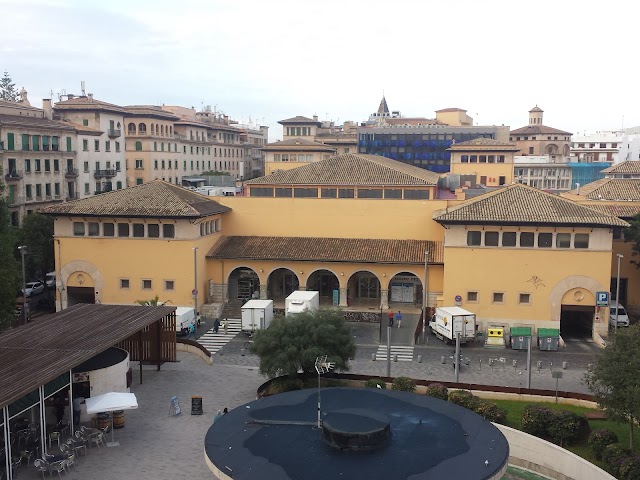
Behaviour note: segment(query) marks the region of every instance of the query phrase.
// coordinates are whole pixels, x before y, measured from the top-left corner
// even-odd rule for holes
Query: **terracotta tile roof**
[[[41,114],[43,113],[43,109],[24,104],[25,103],[5,100],[0,100],[0,107],[5,107],[14,108],[18,110],[27,110],[40,113]]]
[[[124,114],[125,110],[123,107],[91,98],[87,96],[80,96],[64,101],[58,102],[54,105],[54,109],[63,110],[82,110],[86,111],[99,110]]]
[[[436,110],[436,113],[440,113],[457,112],[467,112],[467,110],[459,108],[454,108],[456,107],[452,108],[446,108],[438,110]]]
[[[168,120],[176,121],[180,120],[180,117],[162,109],[161,107],[152,105],[133,105],[129,106],[124,106],[125,113],[125,117],[135,116],[144,117],[153,117]]]
[[[488,138],[479,137],[474,139],[453,144],[448,150],[451,151],[476,151],[480,150],[495,151],[510,151],[515,152],[520,150],[514,143],[507,143]]]
[[[156,180],[148,183],[110,192],[104,194],[54,205],[40,211],[45,214],[62,216],[99,216],[141,218],[199,218],[230,211],[230,209],[207,197],[181,187],[160,180]]]
[[[640,174],[640,161],[625,161],[607,168],[601,171],[601,173],[610,174]]]
[[[443,264],[443,241],[368,239],[338,238],[285,237],[230,236],[221,238],[206,256],[213,258],[225,259],[264,260],[324,262],[381,263],[408,264],[424,264],[425,248],[429,253],[428,264]]]
[[[261,149],[264,150],[271,151],[286,150],[288,151],[293,150],[318,151],[335,152],[335,148],[329,145],[300,138],[294,138],[276,142],[268,143]]]
[[[521,184],[516,183],[474,198],[455,207],[434,213],[434,220],[443,224],[457,223],[462,224],[552,225],[611,226],[627,226],[628,224],[616,217],[592,209],[567,199]]]
[[[531,113],[532,112],[543,112],[543,110],[539,107],[536,104],[536,106],[532,108],[529,112]]]
[[[577,195],[593,200],[604,200],[631,201],[640,200],[640,179],[631,179],[605,178],[590,183],[580,187],[579,194],[577,189],[573,190],[569,193]]]
[[[74,127],[64,122],[51,120],[44,118],[24,116],[0,114],[0,126],[10,126],[20,128],[39,128],[72,131],[76,131]]]
[[[527,125],[527,126],[511,131],[509,135],[565,135],[572,135],[572,133],[564,131],[554,128],[543,125]]]
[[[640,211],[640,204],[633,204],[629,205],[625,204],[615,204],[595,203],[585,204],[585,205],[592,209],[615,216],[621,218],[625,219],[629,219],[635,217]]]
[[[100,130],[94,129],[87,126],[80,125],[75,123],[68,120],[63,120],[61,121],[73,127],[77,132],[77,133],[82,134],[98,136],[102,135],[104,132]]]
[[[301,116],[296,116],[291,118],[279,121],[278,123],[281,124],[297,123],[300,124],[304,123],[307,124],[309,123],[316,124],[320,125],[322,123],[318,121],[307,117]]]
[[[364,154],[342,154],[318,162],[247,181],[245,184],[252,185],[325,185],[376,186],[432,186],[438,184],[439,174],[380,156]]]

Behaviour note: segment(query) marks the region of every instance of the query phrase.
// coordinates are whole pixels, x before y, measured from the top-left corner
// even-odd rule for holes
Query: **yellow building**
[[[466,180],[470,178],[471,187],[479,184],[489,187],[513,184],[513,174],[514,154],[520,149],[513,144],[486,138],[477,138],[467,141],[453,144],[448,150],[451,154],[450,173],[460,175]]]
[[[317,162],[328,158],[336,153],[336,149],[334,147],[299,137],[295,137],[280,141],[267,144],[261,150],[266,153],[265,168],[265,176],[282,170],[286,170],[299,167],[313,162]]]
[[[519,155],[529,155],[540,156],[549,155],[552,161],[556,161],[556,157],[568,157],[570,153],[571,139],[572,133],[543,125],[543,110],[536,106],[529,111],[529,123],[527,126],[510,131],[509,142],[515,142],[520,151]]]
[[[460,304],[477,313],[480,327],[523,325],[561,328],[569,333],[582,329],[595,337],[607,335],[606,309],[599,313],[595,306],[596,293],[609,290],[613,229],[625,227],[627,223],[611,215],[517,183],[467,201],[438,199],[437,174],[382,157],[348,154],[249,181],[246,197],[220,197],[219,202],[160,181],[50,208],[47,213],[55,217],[55,237],[59,247],[56,263],[62,285],[62,307],[91,297],[105,303],[128,303],[156,296],[180,305],[192,304],[191,290],[197,286],[199,309],[257,295],[283,305],[284,297],[297,288],[319,290],[322,303],[370,313],[389,308],[419,312],[425,295],[429,307]]]

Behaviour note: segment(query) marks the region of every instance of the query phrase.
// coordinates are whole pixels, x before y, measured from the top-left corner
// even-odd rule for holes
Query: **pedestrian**
[[[222,415],[221,410],[218,409],[216,415],[214,416],[213,423],[215,423]]]
[[[191,336],[193,336],[194,340],[196,340],[195,329],[195,327],[192,323],[190,326],[189,324],[187,339]]]
[[[226,406],[223,410],[223,415],[224,415],[228,413],[228,410]]]
[[[228,320],[225,318],[224,322],[222,326],[223,326],[223,331],[225,335],[227,335],[228,329]]]
[[[397,311],[399,312],[395,315],[395,320],[399,329],[401,326],[402,316],[401,311]]]
[[[219,328],[220,326],[220,322],[219,318],[216,318],[213,324],[213,327],[214,333],[218,333]]]
[[[81,405],[85,403],[85,398],[81,396],[78,396],[73,399],[73,417],[74,427],[78,427],[80,423],[81,413]]]
[[[394,315],[392,311],[390,310],[387,315],[389,323],[389,327],[393,327],[394,323]]]

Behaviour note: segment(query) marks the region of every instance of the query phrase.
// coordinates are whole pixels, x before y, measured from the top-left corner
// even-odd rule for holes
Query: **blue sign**
[[[340,293],[339,289],[334,289],[333,292],[333,299],[332,297],[333,302],[333,306],[337,306],[339,305],[340,297]]]
[[[597,292],[596,297],[596,305],[600,307],[608,307],[609,305],[609,292]]]
[[[462,297],[460,295],[456,295],[455,297],[455,301],[457,302],[461,302],[462,301]]]

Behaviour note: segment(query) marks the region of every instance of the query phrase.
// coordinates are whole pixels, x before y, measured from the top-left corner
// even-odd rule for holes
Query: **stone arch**
[[[133,135],[137,134],[136,133],[136,127],[135,123],[131,122],[129,124],[128,122],[127,130],[128,134]]]
[[[545,153],[553,155],[553,154],[557,154],[559,153],[559,149],[557,145],[555,144],[548,144],[545,148]]]
[[[89,287],[82,287],[89,281],[94,290],[95,302],[100,304],[102,297],[102,293],[105,287],[103,275],[94,264],[83,260],[76,260],[68,263],[63,266],[60,271],[60,280],[62,285],[60,293],[61,297],[62,309],[66,309],[69,305],[68,291],[68,287],[75,288],[78,284],[82,288],[91,288]]]
[[[389,303],[422,305],[423,299],[423,278],[419,275],[409,269],[398,272],[389,278],[387,284],[387,293],[383,290],[382,294],[387,296],[383,300],[382,304],[383,308],[388,308]],[[388,303],[384,302],[388,299]]]
[[[292,292],[299,289],[300,285],[300,277],[294,270],[288,267],[275,267],[267,274],[267,297],[275,300],[284,299]]]
[[[381,283],[379,277],[372,271],[365,269],[358,269],[351,274],[347,282],[347,305],[359,305],[363,307],[379,306],[381,298]]]
[[[334,271],[332,269],[324,268],[316,268],[307,275],[306,288],[308,290],[319,291],[320,302],[326,304],[333,304],[333,298],[334,290],[339,290],[344,289],[343,283],[344,275],[340,276]]]
[[[243,265],[239,265],[232,269],[228,274],[226,279],[228,300],[232,301],[238,299],[244,299],[252,297],[256,291],[260,292],[260,296],[262,297],[262,282],[259,275],[253,267]]]
[[[146,134],[147,130],[146,124],[144,123],[140,123],[138,126],[138,133],[141,134]]]

